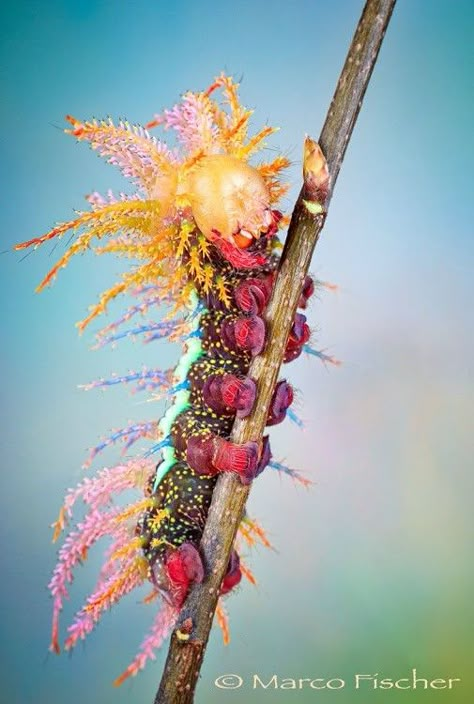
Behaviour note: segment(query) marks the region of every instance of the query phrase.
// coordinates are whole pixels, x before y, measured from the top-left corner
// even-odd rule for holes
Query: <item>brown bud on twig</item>
[[[307,135],[304,143],[303,166],[304,196],[306,206],[311,213],[316,215],[324,210],[324,206],[328,193],[330,181],[329,171],[326,159],[318,143]]]
[[[185,641],[189,640],[193,627],[193,622],[191,618],[188,618],[182,623],[180,628],[176,630],[176,635],[179,641]]]

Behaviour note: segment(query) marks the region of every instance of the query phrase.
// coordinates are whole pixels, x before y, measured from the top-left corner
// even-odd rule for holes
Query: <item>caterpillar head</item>
[[[257,170],[236,157],[223,154],[202,157],[188,176],[187,189],[193,217],[200,231],[219,248],[222,254],[234,264],[246,266],[244,262],[253,258],[249,255],[245,256],[242,251],[252,247],[261,236],[272,236],[276,231],[276,226],[281,216],[270,208],[270,191],[263,178]]]
[[[179,104],[157,116],[145,128],[120,120],[117,125],[110,119],[81,121],[69,115],[66,119],[72,125],[66,131],[80,141],[85,141],[133,182],[138,189],[136,193],[116,196],[110,191],[105,197],[95,193],[88,198],[91,210],[78,213],[72,220],[59,224],[43,235],[17,245],[16,250],[40,245],[71,231],[76,239],[46,275],[37,290],[43,290],[76,254],[92,248],[97,254],[114,253],[138,261],[136,266],[102,294],[88,316],[77,325],[81,331],[96,317],[105,311],[110,301],[120,294],[132,291],[150,281],[159,281],[159,296],[166,300],[172,297],[177,307],[188,304],[190,288],[197,283],[207,296],[217,287],[217,299],[228,306],[229,295],[222,277],[213,275],[217,259],[222,258],[235,269],[259,269],[266,265],[272,249],[268,239],[276,233],[282,216],[274,207],[286,192],[287,186],[280,181],[280,172],[289,166],[288,158],[280,155],[254,168],[247,163],[249,158],[263,147],[264,139],[276,130],[267,125],[251,137],[247,134],[252,111],[244,108],[238,98],[238,84],[222,73],[206,91],[186,92]],[[172,150],[162,141],[150,136],[147,130],[157,126],[174,130],[179,146]],[[252,298],[260,293],[252,288],[247,293]],[[212,96],[216,91],[221,91],[221,99]],[[260,303],[249,301],[254,307]]]

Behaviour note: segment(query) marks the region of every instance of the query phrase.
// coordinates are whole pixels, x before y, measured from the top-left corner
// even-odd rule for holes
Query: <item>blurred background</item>
[[[339,284],[337,293],[323,291],[308,313],[316,344],[343,361],[341,368],[326,367],[315,358],[301,358],[284,371],[298,391],[297,409],[307,425],[303,432],[288,421],[272,433],[274,457],[306,472],[314,484],[308,491],[270,470],[254,484],[248,510],[261,520],[278,552],[260,549],[248,558],[259,586],[244,585],[226,602],[231,620],[231,644],[224,648],[218,628],[213,630],[198,690],[197,702],[396,702],[472,702],[469,672],[472,661],[472,399],[472,319],[473,5],[469,0],[411,0],[396,7],[338,182],[327,223],[311,267],[316,277]],[[203,90],[222,69],[241,79],[242,103],[255,108],[254,129],[268,122],[282,127],[267,148],[287,153],[293,162],[288,210],[299,191],[303,134],[318,135],[361,9],[361,0],[273,2],[146,1],[20,0],[2,7],[2,203],[3,423],[1,490],[1,702],[27,704],[152,702],[166,651],[139,676],[116,689],[110,684],[134,656],[155,608],[142,606],[136,593],[122,603],[71,657],[48,655],[51,601],[45,588],[56,559],[50,529],[66,488],[80,480],[85,454],[101,435],[132,420],[159,417],[163,409],[121,389],[84,393],[78,384],[145,365],[168,367],[179,351],[163,342],[147,347],[129,342],[92,352],[93,333],[78,337],[74,323],[126,265],[112,258],[77,257],[49,290],[36,297],[32,290],[65,247],[65,241],[25,257],[11,251],[13,244],[40,234],[84,206],[83,196],[93,190],[128,189],[121,177],[87,148],[61,133],[66,112],[80,118],[114,116],[144,123],[163,107],[171,107],[186,89]],[[354,673],[406,678],[414,667],[426,678],[462,678],[453,691],[353,691]],[[340,677],[348,682],[342,691],[251,690],[253,673],[263,678]],[[79,571],[63,615],[63,631],[94,583],[101,556],[101,547]],[[242,689],[227,692],[214,686],[216,676],[236,672],[245,680]],[[102,462],[114,463],[118,453],[110,452]]]

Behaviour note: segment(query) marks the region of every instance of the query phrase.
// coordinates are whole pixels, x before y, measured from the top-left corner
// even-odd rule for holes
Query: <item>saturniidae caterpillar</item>
[[[127,337],[142,336],[147,341],[165,338],[182,342],[183,354],[174,370],[149,369],[92,383],[89,388],[124,382],[148,388],[154,398],[168,397],[168,409],[159,422],[139,422],[115,432],[92,450],[88,465],[104,447],[122,441],[126,452],[138,439],[149,442],[148,452],[86,478],[67,494],[54,527],[54,540],[73,519],[73,507],[80,499],[88,508],[84,518],[72,528],[62,545],[49,587],[53,598],[52,650],[59,652],[59,617],[76,566],[84,561],[91,546],[102,537],[111,538],[97,584],[69,628],[64,648],[71,648],[94,628],[102,613],[139,585],[149,581],[151,591],[146,600],[155,604],[156,618],[138,654],[116,683],[139,671],[170,631],[191,583],[203,579],[203,567],[198,548],[216,479],[220,472],[235,472],[247,484],[268,466],[306,482],[297,472],[272,460],[268,439],[236,445],[229,440],[234,417],[247,417],[256,401],[256,383],[248,375],[251,359],[263,351],[267,334],[262,316],[270,296],[279,257],[278,231],[288,222],[277,207],[287,188],[280,177],[289,162],[283,155],[254,166],[248,162],[275,130],[269,126],[248,137],[250,113],[238,101],[236,82],[222,74],[205,92],[187,92],[179,104],[155,117],[145,128],[111,120],[82,122],[68,115],[69,134],[88,143],[138,187],[134,195],[89,195],[89,210],[16,248],[35,247],[71,232],[75,239],[37,289],[49,284],[72,256],[85,250],[122,255],[135,262],[116,284],[104,292],[78,327],[82,331],[118,294],[129,293],[137,299],[120,317],[97,333],[99,346]],[[253,575],[239,557],[238,544],[269,544],[261,525],[245,516],[221,588],[222,597],[245,577],[253,583]],[[296,313],[283,361],[292,362],[303,350],[325,357],[308,345],[310,333],[304,314]],[[279,424],[287,415],[300,422],[290,408],[294,391],[285,379],[276,385],[267,425]],[[154,127],[174,130],[180,147],[174,151],[148,133]],[[139,315],[149,315],[160,306],[168,311],[160,322],[134,323]],[[298,306],[304,310],[316,284],[307,276]],[[113,503],[121,492],[136,489],[137,500],[124,507]],[[220,599],[217,618],[227,640],[227,618]],[[162,456],[156,465],[155,452]]]

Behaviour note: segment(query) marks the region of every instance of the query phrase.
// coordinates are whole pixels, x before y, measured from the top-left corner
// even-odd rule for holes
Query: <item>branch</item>
[[[367,0],[347,56],[319,141],[320,147],[310,139],[306,139],[303,171],[304,183],[294,209],[272,296],[265,314],[268,340],[264,353],[253,359],[249,374],[258,384],[258,403],[251,416],[234,422],[231,440],[236,443],[262,439],[273,391],[278,377],[287,339],[294,317],[303,282],[309,267],[314,249],[325,220],[327,208],[362,102],[396,0]],[[249,487],[242,485],[236,476],[229,473],[218,478],[200,547],[206,570],[206,577],[202,583],[193,585],[173,632],[164,672],[154,704],[188,704],[192,702],[217,603],[220,588],[249,493]]]

